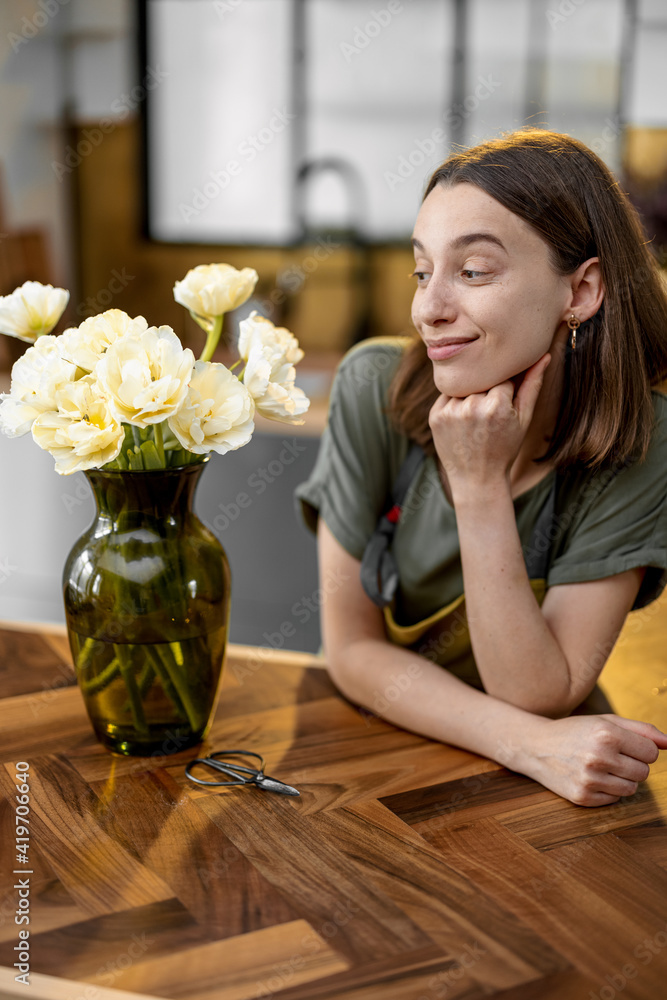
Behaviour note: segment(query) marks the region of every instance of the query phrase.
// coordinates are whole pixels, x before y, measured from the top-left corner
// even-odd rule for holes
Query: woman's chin
[[[498,383],[484,379],[479,376],[467,375],[463,373],[456,373],[452,371],[444,372],[436,362],[433,366],[434,383],[442,395],[451,397],[464,398],[470,395],[484,393]]]
[[[509,365],[505,364],[503,369],[499,371],[487,372],[475,370],[476,366],[455,365],[453,358],[445,362],[433,362],[433,378],[436,386],[442,395],[451,397],[464,398],[470,395],[485,393],[504,382],[518,380],[515,384],[520,384],[521,379],[527,369],[535,361],[530,361],[517,372],[516,367],[517,361]]]

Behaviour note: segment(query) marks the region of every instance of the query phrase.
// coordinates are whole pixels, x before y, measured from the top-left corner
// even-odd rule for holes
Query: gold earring
[[[580,325],[580,321],[572,314],[569,320],[567,325],[571,332],[570,341],[570,345],[573,352],[576,348],[576,332]]]

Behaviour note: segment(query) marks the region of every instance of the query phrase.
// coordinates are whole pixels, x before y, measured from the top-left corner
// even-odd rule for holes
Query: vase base
[[[105,730],[95,729],[96,737],[105,748],[115,754],[125,756],[148,757],[154,758],[176,754],[191,747],[199,745],[203,741],[205,733],[175,728],[166,731],[161,726],[159,732],[149,733],[145,736],[139,735],[135,732],[130,735],[121,731],[116,727],[111,726]]]

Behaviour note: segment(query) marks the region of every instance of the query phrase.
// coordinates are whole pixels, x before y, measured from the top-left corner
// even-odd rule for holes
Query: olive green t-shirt
[[[343,548],[359,561],[380,516],[388,509],[391,489],[411,442],[394,429],[386,412],[388,388],[409,338],[372,338],[352,348],[341,361],[332,388],[328,424],[324,431],[316,464],[308,480],[295,491],[306,523],[314,532],[319,514]],[[648,568],[633,608],[641,608],[657,598],[667,583],[667,396],[654,390],[655,427],[648,455],[643,462],[602,471],[570,470],[558,473],[555,516],[551,531],[547,586],[598,580],[638,567]],[[394,537],[393,550],[400,582],[393,617],[401,625],[417,623],[455,600],[464,590],[455,512],[445,496],[434,458],[426,457],[411,484]],[[513,500],[518,532],[525,552],[531,544],[534,525],[557,474],[552,469],[545,478]]]

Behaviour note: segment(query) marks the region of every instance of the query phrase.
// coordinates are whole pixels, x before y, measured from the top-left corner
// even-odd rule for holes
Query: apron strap
[[[398,572],[391,548],[395,531],[402,512],[402,505],[411,483],[425,459],[425,453],[419,445],[413,443],[400,469],[390,495],[391,505],[388,511],[381,516],[366,546],[361,563],[360,578],[364,590],[373,603],[382,608],[391,603],[398,587]],[[551,540],[549,534],[551,526],[555,519],[556,494],[558,477],[556,473],[551,488],[536,521],[529,545],[523,552],[529,578],[546,580],[550,561]]]
[[[425,458],[425,453],[419,445],[413,443],[400,469],[390,495],[391,503],[390,509],[381,516],[363,554],[360,573],[361,583],[367,595],[379,608],[389,604],[393,598],[398,585],[398,572],[391,550],[391,546],[396,527],[401,515],[403,502],[413,479]]]

